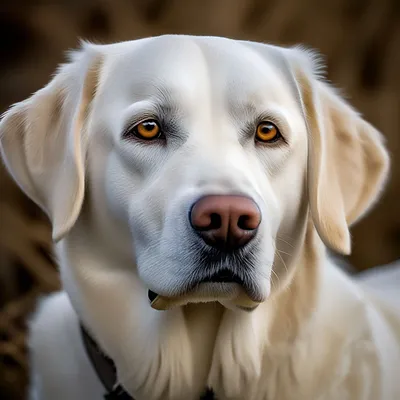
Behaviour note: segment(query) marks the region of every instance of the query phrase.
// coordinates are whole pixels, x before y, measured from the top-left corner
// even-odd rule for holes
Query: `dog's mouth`
[[[198,281],[193,285],[193,289],[198,286],[202,284],[211,283],[234,283],[238,284],[242,286],[244,285],[244,281],[241,277],[230,270],[225,268],[209,276],[204,277]],[[148,292],[148,298],[151,304],[153,303],[159,295],[155,292],[149,289]]]
[[[232,271],[226,268],[222,269],[215,273],[202,279],[198,282],[198,284],[207,283],[236,283],[240,285],[244,285],[244,283],[243,279]]]
[[[251,288],[244,279],[230,269],[225,268],[207,276],[201,277],[193,283],[189,289],[180,295],[172,297],[168,297],[159,294],[150,289],[148,291],[148,297],[151,307],[158,310],[164,310],[178,305],[184,305],[191,302],[225,301],[230,299],[235,303],[237,307],[245,311],[251,311],[257,307],[263,300]]]

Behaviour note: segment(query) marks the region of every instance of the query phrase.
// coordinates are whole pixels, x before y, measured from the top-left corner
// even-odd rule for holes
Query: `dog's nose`
[[[256,203],[252,200],[243,196],[217,195],[203,197],[193,205],[189,216],[191,225],[196,232],[200,235],[207,244],[222,250],[233,250],[243,246],[253,239],[261,222],[261,213]]]

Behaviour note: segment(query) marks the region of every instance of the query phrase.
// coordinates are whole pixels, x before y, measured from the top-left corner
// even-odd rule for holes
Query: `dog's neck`
[[[274,358],[276,352],[281,357],[290,350],[297,337],[306,329],[311,320],[318,296],[319,270],[324,249],[310,221],[306,227],[299,251],[291,266],[293,270],[290,283],[280,290],[272,293],[271,297],[251,313],[233,311],[225,309],[218,303],[196,304],[163,312],[152,310],[149,306],[146,289],[141,283],[135,271],[134,265],[122,265],[124,259],[118,256],[88,228],[87,220],[84,225],[79,223],[69,237],[58,245],[63,283],[77,312],[98,343],[117,365],[119,381],[137,398],[162,398],[166,390],[181,395],[182,399],[199,397],[207,385],[214,387],[224,385],[224,379],[232,382],[232,374],[237,375],[240,382],[245,378],[250,381],[260,375],[265,357]],[[240,390],[230,385],[232,392]],[[165,384],[155,385],[156,380]],[[226,374],[230,370],[229,380]]]
[[[320,284],[319,286],[321,267],[324,261],[325,249],[314,227],[313,223],[308,220],[304,238],[298,255],[294,263],[292,275],[287,285],[273,294],[269,300],[272,304],[270,305],[269,310],[273,316],[268,327],[269,341],[271,345],[285,342],[292,343],[303,328],[309,323],[318,300]]]

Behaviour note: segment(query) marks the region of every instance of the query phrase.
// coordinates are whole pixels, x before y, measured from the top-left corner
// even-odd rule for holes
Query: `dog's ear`
[[[293,73],[308,129],[308,191],[311,214],[316,228],[324,243],[333,250],[343,254],[348,254],[352,251],[349,227],[363,215],[373,205],[382,189],[387,178],[389,166],[389,157],[382,140],[382,135],[359,115],[333,88],[318,78],[312,54],[300,49],[291,49]]]
[[[48,214],[53,227],[53,239],[58,242],[73,226],[79,215],[84,198],[86,141],[85,130],[92,101],[95,95],[102,59],[95,46],[85,43],[81,50],[73,53],[69,63],[61,66],[57,73],[47,86],[35,93],[28,99],[15,105],[5,113],[0,123],[0,148],[4,164],[14,179],[24,192]]]

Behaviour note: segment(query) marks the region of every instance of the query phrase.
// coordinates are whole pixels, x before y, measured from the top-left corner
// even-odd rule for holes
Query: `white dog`
[[[319,75],[320,67],[315,55],[300,48],[287,49],[262,44],[211,37],[163,36],[108,45],[84,44],[46,87],[7,111],[1,123],[1,151],[7,168],[25,193],[47,212],[53,228],[64,291],[44,299],[32,323],[30,338],[32,369],[31,397],[40,400],[71,400],[102,399],[106,391],[80,328],[82,324],[116,368],[116,383],[137,400],[197,400],[208,386],[219,400],[400,400],[400,309],[352,281],[327,258],[326,247],[347,255],[350,251],[349,226],[361,217],[377,199],[388,173],[389,160],[380,134],[354,111]]]

